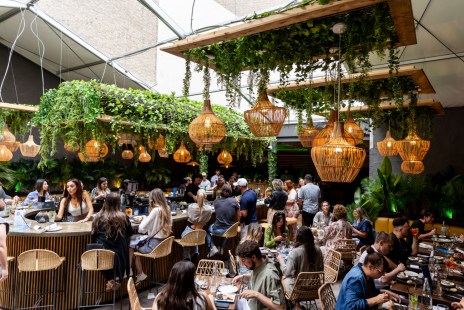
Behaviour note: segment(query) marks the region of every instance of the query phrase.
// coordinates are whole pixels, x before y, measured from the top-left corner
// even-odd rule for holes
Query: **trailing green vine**
[[[274,180],[277,176],[277,152],[278,151],[269,149],[268,152],[268,169],[269,181],[270,181]]]

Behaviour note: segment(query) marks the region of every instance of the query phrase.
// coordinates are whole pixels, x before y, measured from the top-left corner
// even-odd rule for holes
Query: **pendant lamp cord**
[[[337,121],[340,121],[340,101],[341,83],[341,34],[339,34],[339,40],[338,59],[338,68],[337,72],[338,76],[338,85],[337,104],[338,113],[337,118],[338,118]]]

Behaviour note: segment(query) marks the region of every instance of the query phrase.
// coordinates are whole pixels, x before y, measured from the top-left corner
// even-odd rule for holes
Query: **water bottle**
[[[432,309],[432,296],[431,287],[429,283],[428,278],[425,278],[422,290],[422,294],[421,301],[423,308],[424,309]]]

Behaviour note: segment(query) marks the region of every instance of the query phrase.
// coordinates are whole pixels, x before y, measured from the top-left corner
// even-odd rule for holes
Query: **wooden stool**
[[[43,295],[51,293],[49,292],[42,292],[40,288],[44,285],[47,285],[45,279],[40,279],[38,284],[39,288],[39,293],[22,292],[25,290],[19,285],[19,289],[15,291],[15,296],[14,309],[35,309],[39,307],[43,308],[48,307],[55,309],[56,299],[57,270],[62,264],[65,258],[52,251],[40,249],[32,249],[34,250],[29,250],[22,253],[18,256],[18,270],[21,275],[19,283],[20,285],[22,281],[23,286],[25,286],[25,276],[26,272],[37,272],[53,270],[53,284],[52,299],[52,303],[48,305],[44,305],[38,306],[42,303]],[[39,298],[37,299],[32,307],[19,307],[17,302],[19,294],[21,297],[21,301],[27,300],[24,297],[28,296],[39,295]]]
[[[102,249],[93,249],[85,252],[81,255],[80,297],[78,308],[79,309],[94,307],[112,306],[113,310],[116,302],[116,291],[114,288],[113,291],[112,303],[102,304],[100,303],[106,292],[106,289],[98,291],[91,287],[89,291],[86,291],[87,281],[87,272],[99,272],[103,271],[114,270],[115,253],[113,251]],[[94,304],[86,304],[84,301],[86,295],[94,296],[99,293],[99,295]],[[114,283],[116,283],[116,276],[114,273],[113,278]]]

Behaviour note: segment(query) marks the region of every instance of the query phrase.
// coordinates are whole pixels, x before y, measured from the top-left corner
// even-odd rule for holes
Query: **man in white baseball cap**
[[[257,200],[257,196],[255,192],[247,187],[248,183],[246,179],[240,177],[233,185],[239,189],[241,193],[241,197],[239,203],[240,203],[241,225],[241,230],[240,234],[242,240],[246,236],[248,227],[248,225],[252,223],[257,222],[256,207]]]

